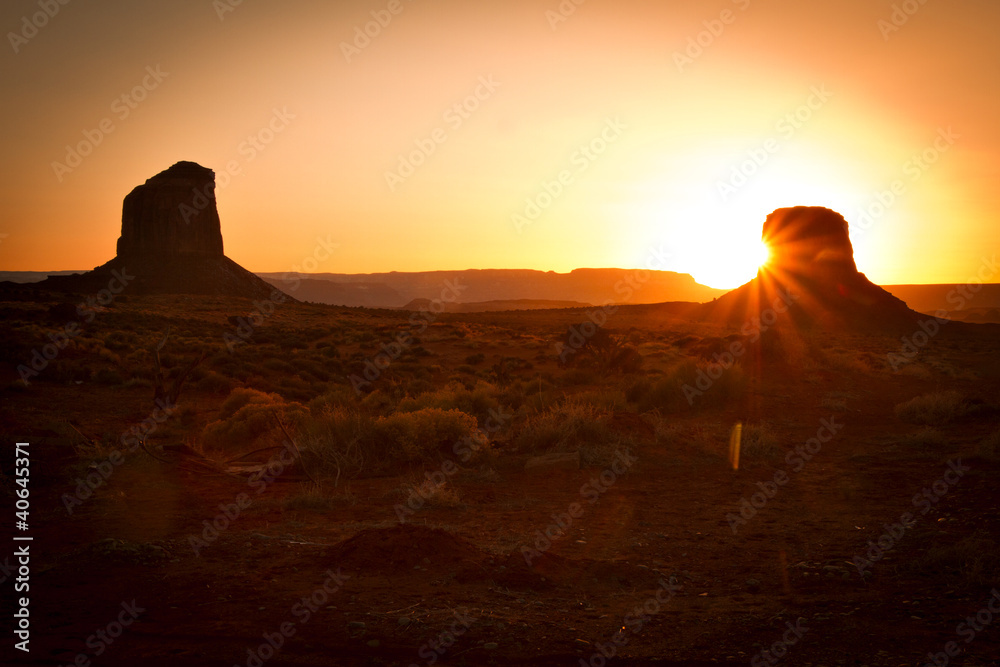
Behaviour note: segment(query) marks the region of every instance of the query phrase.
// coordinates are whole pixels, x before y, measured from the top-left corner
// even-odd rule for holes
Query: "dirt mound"
[[[468,542],[444,530],[422,526],[405,524],[386,528],[365,529],[354,536],[334,546],[329,553],[339,565],[356,567],[361,570],[403,574],[418,568],[429,571],[457,572],[472,567],[482,575],[480,564],[486,557],[484,553]]]

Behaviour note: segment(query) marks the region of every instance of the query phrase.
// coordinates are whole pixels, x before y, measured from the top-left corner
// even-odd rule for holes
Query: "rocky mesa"
[[[850,239],[848,222],[838,213],[825,207],[798,206],[778,209],[767,216],[762,229],[762,239],[769,247],[771,256],[752,281],[701,307],[700,315],[705,319],[720,321],[735,325],[750,320],[775,304],[782,313],[789,311],[779,320],[801,327],[820,327],[832,330],[909,330],[924,316],[910,309],[904,302],[870,281],[857,268]]]
[[[284,300],[294,300],[224,255],[221,225],[216,202],[214,171],[193,162],[182,161],[148,179],[129,193],[123,201],[121,234],[117,242],[117,254],[113,259],[87,273],[64,276],[53,276],[35,285],[39,289],[77,293],[89,293],[100,289],[117,276],[128,276],[127,294],[188,294],[243,297],[262,300],[280,294]]]

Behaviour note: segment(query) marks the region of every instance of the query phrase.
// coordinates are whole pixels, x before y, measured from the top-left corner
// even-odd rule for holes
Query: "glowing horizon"
[[[998,175],[1000,91],[993,85],[1000,52],[991,30],[1000,20],[1000,5],[953,8],[926,3],[910,15],[894,16],[893,1],[852,1],[828,7],[751,0],[603,5],[514,0],[501,6],[393,1],[327,3],[297,0],[280,5],[220,2],[177,7],[63,5],[26,39],[38,3],[18,0],[0,10],[10,49],[0,65],[12,100],[0,193],[7,223],[0,232],[0,271],[89,269],[111,259],[120,230],[122,200],[131,189],[180,160],[191,160],[214,170],[226,254],[253,272],[287,272],[327,238],[339,248],[316,272],[359,273],[506,268],[566,272],[579,267],[643,268],[650,251],[669,253],[665,269],[690,274],[702,284],[727,290],[754,278],[762,223],[775,208],[805,205],[832,207],[848,220],[858,268],[879,284],[962,283],[974,274],[984,252],[1000,246]]]

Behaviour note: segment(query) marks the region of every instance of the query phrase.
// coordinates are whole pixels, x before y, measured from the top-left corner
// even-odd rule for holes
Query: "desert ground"
[[[18,493],[13,443],[30,442],[30,664],[71,665],[680,665],[994,665],[1000,655],[1000,551],[1000,325],[929,324],[907,336],[801,330],[775,319],[728,328],[687,320],[668,306],[478,313],[417,313],[191,296],[126,296],[78,310],[74,298],[13,292],[1,303],[3,490],[12,508]],[[626,359],[566,342],[568,326],[585,335],[596,316],[611,334],[610,349],[630,351]],[[740,458],[734,470],[731,443],[739,423]],[[2,563],[5,580],[18,577],[12,555]],[[4,516],[5,535],[16,535],[12,510]],[[5,595],[3,614],[13,613],[14,600]],[[20,652],[3,648],[14,665]]]

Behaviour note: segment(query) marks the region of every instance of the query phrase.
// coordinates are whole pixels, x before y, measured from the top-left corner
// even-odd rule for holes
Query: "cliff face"
[[[121,235],[117,243],[117,256],[124,258],[157,256],[190,255],[210,257],[222,257],[224,253],[220,222],[215,199],[215,176],[213,171],[192,162],[178,162],[168,169],[154,176],[132,190],[124,199]]]
[[[762,240],[771,248],[771,259],[767,267],[773,271],[828,280],[849,278],[858,273],[853,256],[853,248],[850,240],[847,221],[839,214],[825,207],[800,207],[778,209],[767,216],[762,229]]]

